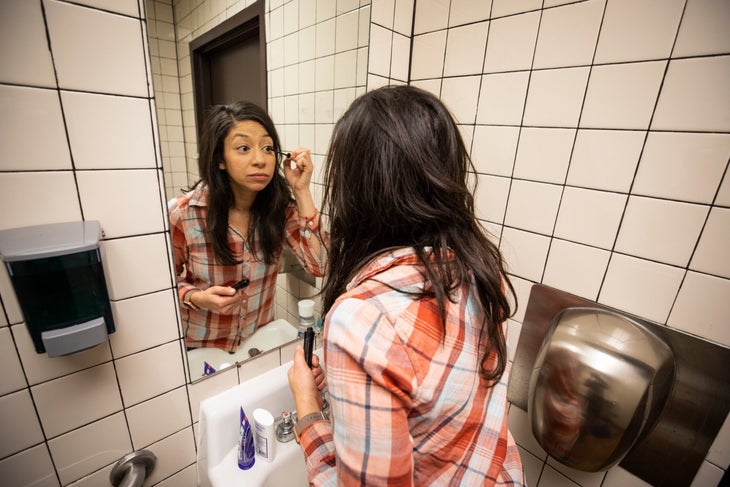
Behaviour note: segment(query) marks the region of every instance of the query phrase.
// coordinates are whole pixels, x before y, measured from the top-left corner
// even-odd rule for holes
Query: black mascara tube
[[[304,334],[304,350],[305,358],[306,362],[310,369],[311,369],[313,365],[312,362],[313,350],[315,333],[312,327],[308,327]]]

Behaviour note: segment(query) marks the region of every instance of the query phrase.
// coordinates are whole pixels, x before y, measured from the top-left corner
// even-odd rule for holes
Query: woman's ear
[[[225,170],[225,162],[223,161],[219,161],[218,166],[219,169],[221,170]]]

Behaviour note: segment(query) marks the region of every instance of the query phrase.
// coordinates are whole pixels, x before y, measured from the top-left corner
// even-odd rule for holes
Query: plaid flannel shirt
[[[479,345],[481,315],[477,310],[472,288],[464,286],[456,291],[455,302],[447,302],[447,321],[445,338],[442,333],[437,303],[433,299],[419,300],[390,288],[418,291],[425,283],[413,249],[400,249],[376,259],[357,275],[327,315],[325,325],[325,363],[333,422],[315,422],[301,433],[300,442],[305,454],[310,484],[316,485],[417,485],[421,486],[462,485],[525,485],[519,452],[507,427],[507,397],[508,369],[497,384],[490,386],[478,373],[485,344]]]

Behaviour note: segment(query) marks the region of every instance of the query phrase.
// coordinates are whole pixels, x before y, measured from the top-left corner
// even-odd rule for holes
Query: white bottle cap
[[[304,317],[314,317],[314,306],[315,304],[313,300],[305,299],[298,302],[298,310],[299,316]]]

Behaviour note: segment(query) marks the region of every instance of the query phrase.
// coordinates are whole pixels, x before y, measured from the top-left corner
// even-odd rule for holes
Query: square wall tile
[[[87,475],[104,466],[115,462],[131,451],[130,441],[124,414],[120,412],[62,436],[48,441],[48,445],[62,483],[66,485]]]
[[[492,20],[489,26],[489,34],[487,42],[486,55],[484,65],[484,72],[488,73],[531,69],[540,19],[540,12],[532,12],[515,16]]]
[[[177,293],[172,289],[112,302],[111,304],[115,320],[116,332],[109,336],[115,359],[169,342],[179,338],[177,322],[177,312],[178,302]]]
[[[534,128],[526,127],[521,130],[514,171],[514,177],[552,183],[561,184],[565,182],[572,149],[576,133],[576,129],[568,129]]]
[[[151,444],[175,433],[192,424],[187,392],[185,387],[180,387],[170,392],[154,398],[127,409],[126,413],[133,444],[132,448],[136,450],[144,448]]]
[[[505,177],[500,177],[485,175],[478,175],[478,183],[474,197],[475,203],[475,211],[478,218],[486,221],[503,224],[505,214],[510,185],[510,179]]]
[[[441,100],[445,104],[456,120],[457,124],[473,124],[476,116],[477,106],[480,90],[481,76],[467,76],[469,77],[447,78],[443,78],[442,85]]]
[[[151,113],[149,101],[144,99],[62,91],[61,95],[66,123],[68,128],[70,144],[74,159],[74,164],[77,169],[132,168],[155,168],[155,152],[150,114]]]
[[[728,255],[730,236],[730,209],[716,207],[712,207],[709,217],[706,222],[690,264],[690,269],[724,277],[730,279],[730,259]]]
[[[335,56],[328,56],[326,57],[315,59],[315,91],[326,90],[330,90],[334,88],[334,64]]]
[[[727,34],[727,27],[730,23],[730,3],[724,0],[697,0],[687,3],[682,19],[672,57],[678,57],[725,53],[730,52],[730,38]]]
[[[546,235],[551,235],[554,226],[562,192],[562,186],[551,184],[513,179],[510,192],[505,218],[505,225]]]
[[[392,49],[390,73],[391,78],[406,82],[408,78],[410,62],[411,48],[410,38],[394,32],[392,40]]]
[[[709,210],[708,206],[632,196],[629,200],[616,243],[615,250],[622,253],[683,267],[687,266],[703,226]]]
[[[520,278],[516,276],[510,275],[509,277],[515,291],[515,298],[517,305],[517,309],[513,319],[523,324],[525,314],[532,288],[534,283],[531,281]],[[514,308],[514,304],[510,298],[511,303]]]
[[[607,4],[596,55],[596,63],[605,63],[668,58],[676,35],[685,2],[681,0],[649,0],[638,2],[630,0],[610,0]]]
[[[0,144],[4,150],[0,162],[0,170],[6,171],[17,170],[55,170],[72,168],[62,113],[58,95],[55,90],[51,90],[11,86],[0,86],[0,108],[2,116],[0,135]],[[2,3],[0,9],[4,9],[6,4]],[[42,144],[38,138],[42,136]]]
[[[336,2],[335,0],[316,0],[316,21],[321,22],[334,17],[337,13]]]
[[[0,460],[0,477],[9,485],[15,485],[20,486],[31,485],[35,487],[57,487],[60,485],[57,479],[54,467],[45,444],[44,444],[25,450],[15,455]]]
[[[283,59],[282,61],[284,66],[289,66],[293,64],[298,62],[300,58],[299,53],[299,47],[301,43],[298,32],[295,32],[284,37],[283,42]]]
[[[714,57],[671,60],[669,66],[652,123],[652,129],[662,130],[730,132],[730,92],[727,88],[727,81],[730,77],[730,55]]]
[[[15,341],[29,385],[34,385],[80,371],[110,361],[111,357],[108,341],[93,347],[73,354],[60,357],[50,357],[45,353],[40,354],[36,352],[29,332],[25,322],[11,327]]]
[[[154,485],[172,475],[196,463],[195,441],[191,426],[162,440],[149,446],[149,450],[154,453],[157,458],[156,467],[152,472],[145,480],[150,485]]]
[[[554,238],[551,245],[544,277],[542,283],[585,298],[593,301],[597,299],[601,283],[606,271],[610,255],[609,251],[599,249]]]
[[[373,3],[371,9],[371,22],[375,24],[379,25],[388,29],[393,29],[395,9],[396,0],[382,0]]]
[[[706,458],[709,461],[717,465],[726,465],[730,464],[730,415],[728,415],[725,420],[711,446]]]
[[[371,21],[371,6],[366,6],[359,9],[358,39],[358,48],[368,47]],[[404,5],[410,1],[411,5],[407,15],[407,29],[402,29],[396,28],[396,33],[397,32],[410,37],[412,13],[413,8],[412,3],[413,0],[404,0],[397,3]]]
[[[181,346],[180,342],[173,342],[119,359],[115,361],[118,380],[125,406],[129,407],[182,386],[185,382]]]
[[[603,487],[651,487],[651,484],[645,482],[629,472],[618,466],[615,466],[607,471],[604,481]]]
[[[534,282],[541,282],[550,244],[550,237],[549,237],[504,226],[500,247],[507,265],[507,272]]]
[[[554,233],[555,237],[606,249],[611,249],[615,241],[626,203],[627,196],[622,194],[569,187],[565,187]]]
[[[550,466],[558,472],[572,481],[581,487],[601,487],[606,473],[604,471],[594,472],[587,472],[573,469],[564,465],[550,456],[547,461],[546,467]]]
[[[491,0],[451,0],[449,15],[449,27],[477,22],[489,19],[491,8]]]
[[[541,8],[542,4],[542,0],[493,0],[492,5],[492,18],[500,17],[528,11],[537,10]]]
[[[489,126],[478,125],[475,127],[471,153],[471,158],[478,172],[488,174],[503,176],[511,176],[514,164],[520,130],[519,127]]]
[[[667,322],[669,326],[682,330],[720,344],[725,347],[730,347],[730,329],[727,325],[727,318],[730,314],[730,280],[690,271],[685,278]]]
[[[544,462],[533,455],[526,450],[518,446],[519,452],[522,462],[526,485],[533,486],[537,486],[543,468]]]
[[[331,19],[326,21],[317,23],[315,29],[315,53],[316,57],[319,57],[331,55],[335,53],[335,30],[336,26],[335,19]]]
[[[114,238],[163,231],[165,214],[161,200],[160,176],[155,168],[145,170],[118,170],[76,171],[80,197],[85,217],[90,220],[99,220],[106,238]],[[129,195],[130,188],[134,188],[134,198]],[[124,211],[120,211],[119,205],[124,201]]]
[[[122,405],[118,386],[113,367],[111,363],[106,363],[101,365],[34,386],[31,389],[39,415],[43,424],[46,437],[51,438],[97,420],[122,409]]]
[[[14,210],[3,212],[3,220],[0,224],[0,229],[5,229],[35,225],[76,221],[82,220],[74,177],[72,171],[59,171],[57,172],[30,172],[0,173],[0,207]]]
[[[26,388],[17,392],[0,397],[0,422],[3,426],[3,440],[0,444],[0,457],[5,457],[11,455],[43,441],[44,436],[37,418],[30,393]]]
[[[659,197],[706,204],[712,203],[723,176],[730,152],[730,134],[710,134],[667,132],[650,132],[642,156],[632,189],[633,194]]]
[[[334,88],[338,88],[355,87],[357,80],[357,50],[350,50],[350,51],[339,53],[335,55],[334,82]]]
[[[578,131],[568,174],[567,183],[576,186],[609,191],[628,192],[631,186],[644,142],[646,132],[636,131],[596,130],[579,129]]]
[[[3,68],[0,78],[0,82],[48,87],[55,87],[56,83],[52,62],[46,39],[45,26],[40,2],[29,2],[22,0],[7,0],[0,3],[0,60],[0,64]]]
[[[580,127],[629,129],[648,129],[666,65],[665,60],[656,62],[638,63],[616,65],[594,66],[591,74],[580,123]]]
[[[530,72],[521,72],[498,74],[483,75],[480,91],[476,123],[482,124],[511,125],[519,126],[522,120]]]
[[[444,55],[446,47],[447,32],[443,30],[441,31],[415,36],[413,42],[411,66],[411,77],[415,80],[430,78],[441,78],[444,65]]]
[[[2,327],[0,330],[0,369],[3,373],[0,377],[0,396],[19,390],[27,386],[20,360],[15,348],[14,340],[9,327]]]
[[[349,50],[355,50],[358,46],[359,13],[357,9],[336,17],[335,52],[343,52]]]
[[[370,40],[370,55],[368,65],[368,72],[385,77],[390,77],[390,73],[392,50],[392,44],[393,32],[376,25],[371,25]]]
[[[568,477],[546,464],[543,468],[540,478],[539,485],[541,487],[583,487],[578,484],[570,480]]]
[[[119,15],[51,0],[44,0],[46,18],[54,62],[60,88],[145,97],[149,95],[145,56],[140,20]]]
[[[725,478],[725,471],[717,466],[712,464],[705,460],[700,466],[690,486],[691,487],[700,487],[716,485],[719,486],[723,483],[723,478]]]
[[[577,127],[590,68],[584,67],[560,69],[539,71],[532,71],[525,110],[524,125],[533,126],[566,127]]]
[[[283,34],[287,35],[298,30],[299,28],[299,2],[293,1],[295,2],[288,2],[284,4],[283,13]]]
[[[600,292],[598,302],[661,324],[666,322],[685,273],[683,269],[625,255],[613,253],[611,259],[605,279]]]
[[[513,404],[510,406],[508,416],[508,428],[517,444],[522,448],[543,462],[548,455],[540,445],[534,436],[530,427],[530,422],[528,413]]]
[[[420,34],[446,28],[448,24],[449,10],[450,4],[442,0],[421,0],[415,2],[414,23],[414,34]]]
[[[298,36],[299,46],[298,46],[299,62],[313,60],[316,56],[315,44],[316,34],[316,29],[314,25],[298,31]]]
[[[458,27],[448,29],[445,61],[444,70],[444,76],[456,76],[477,74],[481,74],[484,62],[484,58],[489,22],[479,23]]]
[[[299,28],[302,29],[315,24],[316,20],[316,8],[317,0],[300,0],[299,3],[299,16],[298,14]]]
[[[591,64],[593,57],[604,8],[605,0],[590,0],[590,1],[544,10],[540,24],[540,30],[535,53],[533,69],[578,66]]]
[[[169,262],[168,249],[164,234],[147,235],[102,241],[101,247],[102,259],[104,263],[105,276],[111,300],[118,300],[170,288],[174,282]]]
[[[188,386],[188,392],[193,423],[198,422],[199,420],[200,402],[219,393],[238,385],[238,376],[234,368],[230,368],[209,377],[204,380],[193,383]]]

